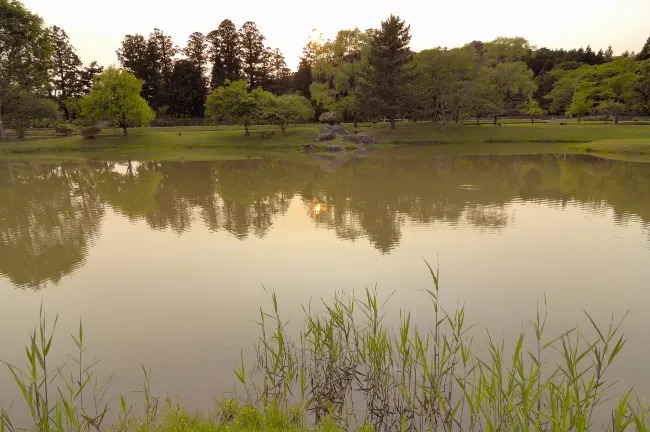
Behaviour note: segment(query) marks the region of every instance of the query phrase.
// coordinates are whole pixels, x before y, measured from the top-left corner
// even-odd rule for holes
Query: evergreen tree
[[[207,95],[207,90],[202,72],[197,63],[188,59],[176,61],[170,79],[169,112],[178,117],[203,117],[204,111],[204,107]]]
[[[241,51],[244,75],[248,80],[251,89],[260,86],[260,82],[263,78],[265,57],[268,53],[265,51],[264,44],[265,37],[259,31],[255,23],[250,21],[245,23],[239,31],[239,37],[241,45]]]
[[[649,37],[641,50],[638,54],[636,59],[642,61],[650,59],[650,37]]]
[[[174,65],[173,61],[174,57],[180,50],[175,46],[171,37],[166,35],[159,29],[155,29],[150,35],[147,46],[148,60],[150,68],[150,75],[151,105],[156,111],[162,107],[168,105],[170,88],[170,80]]]
[[[369,67],[364,75],[365,81],[359,92],[361,109],[366,111],[370,108],[374,111],[387,116],[390,120],[392,129],[396,128],[395,117],[399,112],[405,85],[405,76],[404,67],[410,60],[412,55],[409,48],[410,38],[410,27],[397,16],[392,15],[381,24],[381,29],[375,30],[372,36],[370,51],[368,62]]]
[[[614,54],[613,49],[611,45],[610,44],[605,52],[605,62],[609,62],[613,60]]]
[[[203,75],[208,61],[208,45],[206,37],[200,32],[193,32],[188,39],[187,45],[183,52],[187,58],[197,66]]]
[[[53,64],[52,82],[55,99],[63,111],[66,120],[70,120],[70,114],[64,102],[72,97],[78,96],[81,92],[81,69],[82,63],[70,41],[68,36],[64,30],[54,25],[50,30],[53,49]]]
[[[92,61],[90,65],[84,68],[80,73],[80,94],[88,94],[92,89],[92,84],[94,77],[104,72],[104,67],[100,66],[96,61]]]
[[[239,35],[233,22],[228,19],[224,19],[220,24],[218,28],[208,34],[207,39],[210,45],[208,52],[210,62],[213,64],[211,75],[210,85],[212,89],[223,86],[226,80],[235,81],[240,79],[242,71],[241,58],[241,49]]]

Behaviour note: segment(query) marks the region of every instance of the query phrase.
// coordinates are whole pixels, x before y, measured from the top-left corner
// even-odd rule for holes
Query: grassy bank
[[[301,125],[290,128],[285,137],[268,125],[252,129],[252,136],[245,137],[242,130],[232,126],[211,127],[147,128],[131,129],[127,137],[121,136],[121,131],[107,128],[97,140],[82,140],[79,136],[59,137],[48,131],[35,131],[25,140],[11,140],[0,143],[0,158],[21,157],[48,154],[55,154],[60,156],[73,154],[118,156],[148,153],[165,153],[182,154],[191,160],[193,153],[210,152],[214,150],[297,151],[301,144],[314,143],[318,149],[324,150],[328,142],[313,143],[318,133],[319,125]],[[631,140],[624,149],[629,153],[633,152],[633,148],[650,138],[650,127],[635,125],[568,124],[563,126],[556,122],[531,125],[527,123],[505,123],[501,126],[465,124],[461,125],[453,124],[443,131],[438,124],[427,122],[414,123],[400,123],[397,130],[390,130],[387,124],[378,124],[375,128],[368,124],[361,125],[359,132],[377,137],[382,148],[423,145],[472,144],[463,149],[472,153],[499,153],[503,151],[495,144],[516,144],[531,149],[529,153],[544,152],[543,146],[549,144],[564,144],[564,149],[576,152],[586,151],[587,147],[574,146],[570,148],[570,144],[586,143],[603,140]],[[609,146],[610,152],[618,152],[623,147]],[[260,132],[274,131],[270,137],[264,138]],[[347,143],[346,148],[355,149],[354,145]],[[352,131],[352,125],[345,125]]]
[[[533,431],[646,430],[650,423],[648,407],[630,390],[617,397],[607,372],[627,343],[619,320],[599,325],[586,313],[585,320],[592,330],[582,335],[576,328],[559,335],[546,335],[546,309],[543,303],[531,323],[510,343],[489,337],[486,346],[474,347],[471,328],[467,323],[463,307],[448,311],[442,304],[438,272],[431,269],[432,288],[421,295],[431,303],[431,328],[415,327],[407,310],[399,312],[399,325],[392,329],[385,324],[387,299],[380,299],[373,290],[359,296],[340,294],[330,301],[306,306],[302,324],[297,331],[287,329],[288,320],[280,315],[277,296],[270,292],[270,307],[259,311],[259,337],[254,358],[238,357],[234,372],[240,384],[234,396],[218,400],[212,412],[192,415],[183,407],[169,401],[161,403],[151,392],[146,368],[139,415],[125,397],[120,398],[118,421],[111,429],[121,431],[337,431],[341,430],[388,431],[442,430],[485,431]],[[72,374],[48,363],[53,333],[43,315],[26,348],[27,366],[23,369],[8,365],[32,419],[29,431],[84,431],[107,429],[104,419],[109,408],[91,365],[86,363],[83,327],[73,338],[79,352],[72,356]],[[2,432],[20,430],[3,411]],[[607,406],[611,396],[616,402]]]

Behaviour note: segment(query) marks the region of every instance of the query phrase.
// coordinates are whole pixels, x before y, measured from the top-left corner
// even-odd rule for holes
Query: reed
[[[346,430],[373,431],[535,431],[648,430],[650,410],[631,389],[616,398],[607,372],[626,345],[627,337],[621,328],[624,318],[600,325],[585,311],[585,320],[593,331],[586,335],[574,328],[556,336],[547,336],[547,302],[539,303],[536,316],[509,345],[488,335],[485,347],[476,347],[462,306],[449,311],[441,302],[440,273],[428,265],[433,287],[421,294],[431,302],[432,325],[425,330],[412,323],[410,311],[400,310],[397,328],[386,325],[387,299],[381,299],[376,290],[366,289],[361,295],[337,293],[331,301],[303,306],[304,317],[297,332],[281,314],[277,294],[269,291],[269,307],[259,309],[259,334],[253,359],[248,359],[240,352],[234,373],[239,383],[233,396],[218,400],[211,412],[193,415],[171,399],[163,403],[150,392],[151,371],[144,368],[143,405],[138,411],[121,396],[118,423],[110,428],[103,423],[109,408],[104,401],[106,386],[99,383],[93,369],[97,362],[88,362],[82,324],[73,338],[77,351],[72,365],[52,366],[49,361],[57,319],[51,329],[41,307],[38,326],[30,335],[24,368],[7,364],[32,419],[26,430],[41,432],[60,431],[83,432],[110,429],[118,431],[335,431]],[[25,430],[14,425],[4,409],[0,413],[0,432]]]

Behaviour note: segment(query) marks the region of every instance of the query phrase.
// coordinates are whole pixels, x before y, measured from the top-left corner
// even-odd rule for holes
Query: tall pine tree
[[[235,81],[240,79],[242,74],[241,53],[239,34],[233,22],[228,19],[224,19],[220,24],[218,28],[208,34],[207,39],[210,45],[208,51],[209,60],[213,63],[210,84],[212,89],[223,86],[226,80]]]
[[[258,29],[255,23],[250,21],[245,23],[239,31],[239,37],[241,45],[241,51],[244,75],[248,79],[250,88],[253,89],[261,85],[264,78],[264,71],[265,61],[268,53],[265,51],[264,42],[265,38]]]
[[[81,93],[81,83],[82,63],[70,41],[68,36],[64,30],[54,25],[50,30],[53,49],[53,61],[52,82],[55,99],[63,111],[66,120],[70,120],[70,114],[65,102],[70,98],[77,96]]]
[[[206,37],[200,32],[194,32],[189,37],[186,48],[183,51],[188,60],[195,64],[200,69],[202,74],[204,74],[208,59],[208,45]]]
[[[391,15],[387,20],[381,23],[381,29],[375,30],[372,36],[368,67],[365,73],[363,86],[359,90],[359,104],[362,112],[385,115],[390,119],[391,129],[396,129],[395,118],[399,112],[403,98],[406,76],[404,67],[410,60],[412,56],[409,46],[410,40],[410,27],[397,16]]]

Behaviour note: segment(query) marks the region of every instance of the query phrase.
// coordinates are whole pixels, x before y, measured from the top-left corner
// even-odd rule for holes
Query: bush
[[[632,120],[635,122],[637,122],[641,120],[637,117],[636,117]]]
[[[55,129],[56,133],[64,134],[65,136],[69,136],[74,134],[76,130],[76,129],[73,125],[67,124],[58,124]]]
[[[96,138],[96,136],[100,134],[101,130],[99,127],[95,126],[89,126],[82,128],[80,132],[82,136],[86,139],[92,139]]]
[[[327,123],[331,125],[336,124],[343,122],[343,116],[341,113],[333,111],[329,111],[320,115],[319,120],[319,121],[323,123]]]
[[[561,127],[562,126],[566,126],[568,124],[565,122],[560,122]]]

